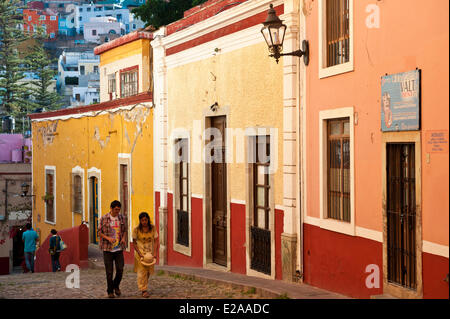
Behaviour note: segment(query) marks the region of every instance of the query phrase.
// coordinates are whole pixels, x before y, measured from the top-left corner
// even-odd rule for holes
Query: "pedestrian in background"
[[[144,298],[151,297],[147,291],[148,287],[149,276],[154,273],[154,265],[156,262],[156,254],[155,249],[158,237],[155,227],[152,224],[149,216],[147,212],[142,212],[139,216],[139,224],[133,231],[132,235],[133,241],[133,245],[135,252],[134,270],[137,274],[137,282],[138,288]]]
[[[60,271],[61,269],[60,261],[59,261],[61,249],[61,238],[58,234],[57,236],[57,231],[54,229],[51,230],[52,237],[50,238],[49,245],[49,252],[51,256],[52,266],[52,270],[53,272]]]
[[[32,272],[30,273],[34,273],[34,260],[36,248],[36,244],[39,238],[38,234],[32,229],[32,227],[31,223],[27,223],[26,226],[26,230],[22,235],[22,239],[24,243],[24,255],[27,268]]]
[[[127,218],[124,214],[120,214],[121,208],[121,203],[116,200],[110,203],[110,212],[107,214],[102,216],[99,222],[98,236],[100,240],[99,247],[103,252],[104,261],[107,280],[107,293],[109,298],[115,298],[114,294],[120,297],[121,293],[119,286],[123,275],[124,261],[123,250],[127,248],[128,244],[127,239]],[[116,269],[116,274],[113,280],[114,264]]]

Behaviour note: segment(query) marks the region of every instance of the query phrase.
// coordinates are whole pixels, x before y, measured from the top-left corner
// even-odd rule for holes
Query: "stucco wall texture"
[[[130,182],[132,208],[131,227],[135,227],[138,223],[138,214],[142,211],[147,211],[154,222],[153,177],[153,111],[148,103],[144,106],[138,106],[130,110],[111,110],[106,114],[89,117],[73,118],[65,120],[49,120],[32,123],[33,140],[35,144],[33,150],[33,188],[36,195],[36,204],[34,208],[33,221],[37,227],[41,229],[41,234],[47,234],[53,227],[59,230],[79,225],[84,220],[89,221],[88,202],[88,169],[96,168],[101,171],[101,197],[100,210],[103,215],[109,212],[109,207],[112,200],[119,199],[119,173],[118,154],[130,154],[131,160]],[[55,198],[56,202],[56,225],[45,222],[45,207],[44,202],[41,198],[45,193],[45,165],[56,166]],[[71,180],[72,169],[78,166],[84,170],[84,214],[72,213],[71,200]],[[49,134],[49,127],[53,127],[52,133]]]
[[[448,154],[431,154],[428,162],[424,144],[426,132],[430,130],[448,130],[449,124],[448,92],[449,78],[448,43],[449,29],[448,10],[449,3],[445,1],[433,1],[425,3],[419,0],[403,1],[380,1],[376,3],[380,10],[380,28],[367,28],[366,23],[366,7],[374,2],[366,0],[354,0],[354,71],[322,79],[318,79],[318,55],[313,53],[319,48],[318,39],[318,1],[309,2],[311,10],[306,18],[306,28],[312,56],[307,71],[307,80],[306,139],[307,167],[306,171],[308,215],[319,218],[320,211],[319,204],[319,139],[319,111],[329,109],[353,106],[359,121],[354,125],[355,135],[354,145],[355,157],[355,204],[356,226],[383,232],[382,205],[382,160],[381,156],[382,142],[380,101],[381,91],[381,76],[414,70],[418,68],[422,70],[421,88],[422,92],[421,112],[422,158],[422,184],[423,240],[442,245],[449,245],[449,204],[448,195],[449,189]],[[419,24],[416,17],[420,17]]]
[[[272,127],[278,129],[278,163],[275,175],[275,204],[282,204],[283,175],[282,171],[283,155],[282,151],[283,115],[283,76],[282,63],[277,64],[268,56],[266,43],[260,43],[255,45],[245,47],[226,53],[211,54],[210,58],[176,67],[168,70],[168,122],[169,137],[173,129],[184,128],[190,132],[191,156],[192,161],[192,153],[201,151],[192,149],[193,143],[192,139],[199,139],[200,145],[202,136],[192,136],[194,121],[202,121],[202,134],[205,125],[203,113],[214,103],[218,101],[219,108],[228,108],[229,112],[226,119],[228,128],[242,129],[258,127]],[[236,163],[236,152],[245,152],[244,148],[234,146],[235,162],[227,166],[231,199],[246,200],[243,188],[246,183],[245,163]],[[191,170],[192,182],[192,193],[199,194],[205,194],[203,182],[203,175],[204,163],[192,163]],[[173,191],[173,165],[169,165],[169,189]]]

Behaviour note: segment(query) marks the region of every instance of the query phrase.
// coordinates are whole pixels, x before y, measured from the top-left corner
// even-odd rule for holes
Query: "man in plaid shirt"
[[[121,203],[116,200],[111,203],[110,207],[111,209],[109,213],[101,217],[99,222],[98,233],[100,240],[99,247],[103,252],[107,281],[107,292],[109,298],[114,298],[114,293],[118,296],[122,295],[119,286],[123,275],[124,261],[123,250],[128,248],[127,235],[127,217],[120,213],[121,207]],[[114,262],[116,267],[116,274],[114,280],[113,278]]]

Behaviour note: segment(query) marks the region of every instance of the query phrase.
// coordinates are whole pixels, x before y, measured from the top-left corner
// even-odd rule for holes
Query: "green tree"
[[[30,89],[30,93],[32,98],[29,102],[30,104],[27,111],[33,110],[37,108],[44,108],[47,110],[52,110],[59,109],[62,105],[60,95],[56,93],[56,91],[51,89],[51,87],[54,83],[54,78],[57,73],[57,71],[51,67],[54,62],[43,46],[44,35],[38,35],[34,46],[32,47],[31,52],[26,58],[28,69],[33,75],[33,80],[30,81],[28,85]]]
[[[169,0],[171,1],[163,0],[148,0],[145,4],[132,10],[132,13],[136,15],[140,19],[146,23],[146,26],[152,26],[157,29],[162,26],[167,25],[182,18],[185,11],[189,9],[206,1],[207,0]]]
[[[23,18],[19,11],[21,4],[19,0],[0,0],[0,114],[16,116],[21,113],[24,105],[24,100],[28,93],[28,88],[20,82],[24,77],[23,63],[19,53],[18,47],[20,43],[26,40],[27,38],[19,26],[23,22]]]

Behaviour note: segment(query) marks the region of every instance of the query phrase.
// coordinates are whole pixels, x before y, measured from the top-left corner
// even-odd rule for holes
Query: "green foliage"
[[[26,36],[18,26],[22,21],[22,15],[17,11],[21,8],[21,4],[19,0],[0,0],[0,113],[16,116],[21,112],[24,104],[23,100],[28,95],[28,89],[19,82],[24,78],[24,73],[23,62],[19,56],[18,45],[22,42],[26,40]]]
[[[60,108],[62,105],[60,96],[55,91],[51,91],[50,88],[54,83],[54,78],[57,73],[58,72],[49,66],[54,62],[48,53],[44,48],[42,44],[43,36],[37,36],[37,40],[38,40],[32,49],[30,54],[25,58],[29,69],[36,76],[36,80],[29,82],[30,92],[33,98],[29,103],[32,109],[40,108],[44,108],[47,110],[54,110]]]
[[[195,6],[205,2],[207,0],[173,0],[169,1],[163,0],[147,0],[145,4],[132,10],[133,13],[139,18],[146,23],[146,26],[152,26],[157,29],[162,26],[167,25],[182,18],[185,11]]]
[[[16,132],[21,132],[26,123],[27,115],[38,108],[44,108],[48,110],[56,109],[62,106],[59,95],[49,90],[56,72],[49,67],[53,62],[43,47],[46,36],[38,30],[35,36],[35,44],[28,48],[30,52],[26,55],[20,51],[19,46],[25,41],[31,39],[21,30],[20,26],[23,22],[23,16],[19,10],[23,9],[21,0],[0,0],[0,115],[12,115],[16,120]],[[32,78],[25,78],[25,72],[30,74]]]

